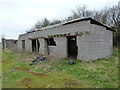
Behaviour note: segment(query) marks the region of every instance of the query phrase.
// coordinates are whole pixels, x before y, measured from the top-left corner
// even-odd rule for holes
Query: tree
[[[1,36],[1,38],[5,38],[5,35],[4,32]]]
[[[62,22],[63,21],[67,21],[78,18],[87,17],[91,17],[100,22],[106,25],[112,26],[112,27],[116,28],[117,31],[113,34],[114,40],[114,45],[118,45],[118,43],[120,40],[120,7],[118,6],[109,7],[109,8],[107,7],[103,8],[103,9],[98,11],[92,10],[88,10],[86,6],[80,6],[74,10],[72,10],[72,15],[69,16],[62,20],[59,20],[55,19],[52,21],[51,21],[46,18],[42,19],[44,20],[38,21],[37,22],[32,29],[28,30],[31,31],[38,29],[41,29],[43,27],[48,27],[46,26],[57,24]]]
[[[77,9],[72,11],[72,15],[73,19],[85,17],[89,17],[93,15],[93,12],[87,9],[87,6],[81,6],[83,7],[79,6]]]
[[[119,30],[120,28],[120,7],[116,6],[112,6],[114,7],[110,8],[109,13],[108,12],[109,19],[112,25],[113,25]],[[118,31],[118,32],[119,32],[119,31]]]
[[[58,24],[62,22],[63,21],[55,19],[49,24],[52,25]]]
[[[109,9],[109,15],[108,13],[109,20],[112,26],[113,25],[116,29],[116,32],[112,35],[114,35],[114,40],[113,38],[114,42],[114,45],[119,46],[120,46],[120,7],[118,6],[113,6],[113,7]]]
[[[44,18],[41,23],[42,23],[42,27],[45,27],[50,25],[51,21],[46,18]]]
[[[33,26],[37,29],[43,28],[42,27],[42,22],[41,21],[37,21],[37,23]]]

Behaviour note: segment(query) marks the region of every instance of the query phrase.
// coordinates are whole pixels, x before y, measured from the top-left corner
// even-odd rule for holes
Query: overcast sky
[[[54,19],[61,19],[66,17],[70,15],[71,15],[71,10],[75,9],[78,5],[79,6],[87,5],[87,8],[93,10],[99,10],[105,7],[105,6],[109,6],[110,7],[114,5],[117,5],[119,0],[0,0],[0,35],[5,35],[5,38],[10,39],[17,39],[19,35],[20,34],[25,33],[25,31],[30,29],[37,21],[38,20],[40,20],[45,17],[51,20]]]

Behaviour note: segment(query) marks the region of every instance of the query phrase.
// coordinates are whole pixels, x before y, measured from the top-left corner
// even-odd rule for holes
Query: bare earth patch
[[[46,74],[38,73],[30,71],[31,70],[27,67],[22,68],[17,67],[10,69],[14,71],[19,70],[24,71],[34,75],[39,77],[46,76]]]
[[[21,81],[21,85],[26,87],[30,88],[30,85],[29,85],[32,81],[32,79],[30,78],[23,78]]]

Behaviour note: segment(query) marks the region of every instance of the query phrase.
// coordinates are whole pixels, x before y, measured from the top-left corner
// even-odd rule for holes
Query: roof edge
[[[45,27],[42,28],[35,31],[29,32],[30,33],[37,32],[37,31],[41,31],[49,29],[58,27],[58,26],[70,24],[77,22],[83,21],[87,21],[90,20],[90,23],[93,24],[99,25],[105,27],[107,31],[108,30],[115,32],[117,31],[115,30],[114,29],[109,27],[94,19],[90,17],[82,17],[84,18],[79,18],[68,21],[57,24]],[[29,33],[25,33],[23,34],[18,35],[20,36],[25,35]]]
[[[89,18],[91,19],[91,24],[94,24],[99,25],[104,27],[108,30],[115,32],[117,31],[115,30],[114,29],[107,26],[94,19],[93,18]]]
[[[63,25],[65,25],[77,22],[90,20],[90,23],[93,24],[99,25],[104,27],[108,30],[116,32],[114,31],[117,31],[105,25],[94,19],[90,17],[86,17],[88,18],[85,17],[84,18],[80,18],[68,21],[69,22],[64,22]]]

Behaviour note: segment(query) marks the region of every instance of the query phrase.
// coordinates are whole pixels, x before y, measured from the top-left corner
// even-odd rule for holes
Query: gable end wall
[[[104,27],[92,24],[89,26],[89,30],[90,30],[88,35],[86,34],[85,34],[79,38],[77,40],[79,49],[78,52],[79,50],[78,55],[78,59],[89,61],[87,60],[95,60],[101,58],[108,57],[106,56],[111,56],[112,54],[112,47],[113,43],[112,38],[112,31],[106,30],[106,28],[104,28]]]

